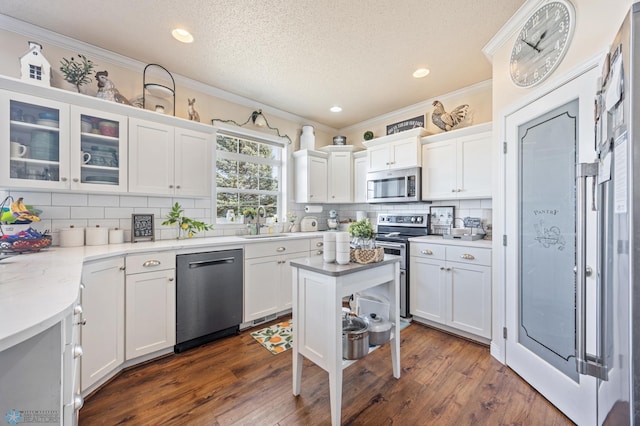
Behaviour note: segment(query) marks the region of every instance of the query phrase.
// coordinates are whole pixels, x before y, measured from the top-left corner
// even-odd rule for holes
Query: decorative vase
[[[313,126],[309,125],[304,125],[306,126],[302,126],[302,134],[300,138],[300,149],[303,150],[307,149],[308,150],[315,150],[315,137],[314,130]]]

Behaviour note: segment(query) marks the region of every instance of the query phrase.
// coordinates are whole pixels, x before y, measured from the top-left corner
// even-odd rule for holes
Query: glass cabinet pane
[[[10,178],[15,179],[54,181],[60,181],[60,158],[61,154],[60,137],[60,111],[55,108],[14,100],[10,100],[10,174]]]
[[[80,183],[107,185],[120,185],[120,121],[111,120],[88,114],[80,114],[80,128],[81,152],[79,153],[81,166]]]

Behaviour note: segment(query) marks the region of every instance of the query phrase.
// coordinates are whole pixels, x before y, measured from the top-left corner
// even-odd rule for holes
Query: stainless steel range
[[[403,317],[409,317],[409,273],[409,238],[428,235],[429,227],[429,213],[415,213],[411,214],[403,213],[398,213],[386,214],[380,213],[377,218],[377,233],[376,242],[377,246],[384,248],[385,253],[397,255],[401,256],[400,267],[400,315]]]

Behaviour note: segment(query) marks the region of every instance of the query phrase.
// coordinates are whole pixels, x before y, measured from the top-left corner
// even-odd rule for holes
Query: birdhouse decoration
[[[42,48],[41,44],[29,41],[29,50],[20,57],[21,69],[21,79],[32,83],[47,87],[50,87],[51,72],[51,68],[50,64],[41,52]]]

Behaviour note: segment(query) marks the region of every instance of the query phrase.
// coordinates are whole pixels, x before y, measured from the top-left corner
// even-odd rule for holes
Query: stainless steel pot
[[[365,318],[368,324],[369,340],[370,345],[380,345],[384,344],[390,340],[392,324],[388,321],[375,313],[371,313]]]
[[[369,349],[369,338],[367,322],[362,318],[352,315],[347,315],[343,317],[342,324],[342,345],[343,359],[352,360],[361,358],[367,354]]]

